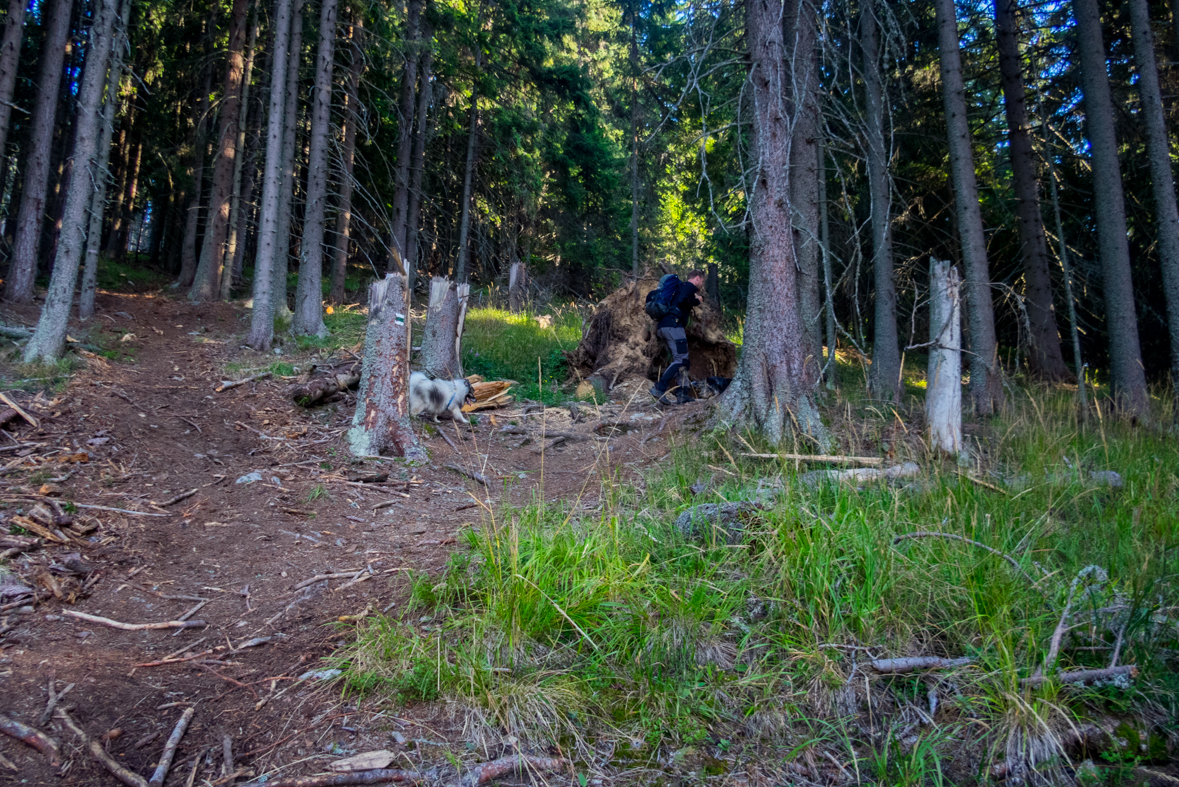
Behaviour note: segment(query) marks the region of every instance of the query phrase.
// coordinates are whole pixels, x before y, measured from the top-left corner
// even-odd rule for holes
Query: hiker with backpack
[[[665,275],[660,280],[659,287],[649,293],[646,300],[646,313],[657,321],[657,333],[666,343],[673,359],[657,383],[648,390],[659,404],[683,404],[690,400],[687,391],[687,374],[689,363],[688,344],[685,330],[692,308],[703,301],[701,294],[704,286],[704,272],[693,269],[688,275],[686,281],[682,281],[674,274]],[[674,402],[666,396],[674,382],[676,397]]]

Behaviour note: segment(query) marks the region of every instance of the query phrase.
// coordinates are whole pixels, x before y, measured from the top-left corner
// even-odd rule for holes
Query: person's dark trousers
[[[688,346],[685,329],[681,327],[658,328],[658,335],[665,340],[672,357],[672,361],[654,387],[661,393],[666,392],[673,384],[677,383],[681,372],[686,375],[689,363]]]

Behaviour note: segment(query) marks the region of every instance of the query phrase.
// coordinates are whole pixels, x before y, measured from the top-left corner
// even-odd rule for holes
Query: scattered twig
[[[62,614],[89,622],[128,631],[157,630],[179,628],[194,628],[207,626],[206,622],[202,620],[180,620],[135,624],[119,622],[111,619],[71,610],[63,610]]]
[[[228,733],[224,733],[222,740],[222,753],[223,757],[222,776],[228,778],[232,777],[235,771],[232,747],[232,738]]]
[[[323,776],[315,776],[262,782],[258,781],[252,782],[246,787],[259,787],[263,784],[267,787],[333,787],[337,785],[359,785],[393,783],[413,783],[425,781],[433,776],[432,774],[396,769],[376,769],[378,770],[361,771]]]
[[[562,758],[545,758],[522,754],[515,754],[484,763],[471,770],[462,780],[462,787],[478,787],[515,771],[527,768],[538,771],[560,771],[565,769],[567,762]]]
[[[165,508],[193,496],[199,491],[199,487],[182,493],[162,503],[154,504],[155,505]]]
[[[366,569],[362,568],[345,571],[316,575],[310,578],[297,583],[292,590],[299,590],[321,581],[333,579],[352,578]]]
[[[830,455],[811,455],[791,453],[778,454],[774,453],[740,453],[743,457],[760,459],[802,462],[813,462],[831,464],[857,464],[872,467],[881,466],[885,460],[880,457],[846,456]]]
[[[143,512],[119,508],[89,504],[73,503],[75,507],[83,509],[97,510],[120,513],[138,516],[161,517],[165,517],[172,516],[172,514],[162,513]]]
[[[195,708],[189,707],[184,712],[176,725],[165,746],[156,769],[148,783],[150,787],[159,787],[163,784],[174,757],[175,751],[189,724],[195,712]]]
[[[235,381],[223,381],[214,389],[217,394],[252,382],[271,377],[271,371],[267,371],[259,374]]]
[[[936,657],[905,657],[901,658],[881,659],[870,660],[869,664],[874,671],[883,674],[904,674],[918,671],[940,669],[946,669],[969,665],[974,661],[970,658],[963,658],[951,659]]]
[[[52,738],[39,731],[13,719],[4,714],[0,714],[0,731],[37,749],[49,759],[51,765],[56,768],[61,766],[61,759],[57,742]]]
[[[456,464],[448,463],[443,466],[481,484],[490,489],[491,485],[486,477],[479,473],[462,467]]]
[[[458,449],[456,445],[443,429],[439,429],[438,433],[444,440],[453,450],[458,451]]]
[[[210,600],[202,600],[181,615],[177,619],[178,622],[185,622],[206,605]]]
[[[1003,559],[1035,586],[1036,581],[1024,571],[1015,558],[1007,554],[982,543],[959,535],[937,531],[916,531],[895,537],[893,541],[894,546],[904,540],[923,538],[943,538],[960,541],[982,549]]]
[[[8,407],[12,409],[26,421],[35,428],[39,427],[38,421],[0,391],[0,401],[3,401]]]
[[[48,684],[49,699],[47,705],[38,720],[38,726],[43,727],[49,722],[52,717],[54,709],[60,700],[70,691],[75,687],[74,683],[68,684],[60,693],[56,693],[55,688],[57,682],[55,677],[50,677]]]
[[[91,752],[117,779],[130,787],[148,787],[148,781],[121,765],[108,754],[100,741],[89,737],[76,723],[64,708],[58,708],[54,717],[61,719],[83,742]]]

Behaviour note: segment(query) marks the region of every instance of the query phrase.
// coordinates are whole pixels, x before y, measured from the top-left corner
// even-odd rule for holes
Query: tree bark
[[[239,253],[243,238],[244,223],[241,219],[244,214],[242,202],[242,186],[245,169],[247,128],[251,122],[250,97],[253,69],[257,51],[258,22],[255,16],[250,25],[249,39],[246,45],[246,56],[242,81],[240,108],[245,114],[244,120],[239,122],[235,151],[231,205],[228,227],[228,238],[219,283],[221,300],[230,300],[233,283],[238,271]]]
[[[468,278],[468,267],[470,228],[470,214],[478,130],[478,85],[473,83],[471,96],[470,117],[463,185],[459,236],[455,269],[455,280],[464,283]],[[481,63],[481,57],[476,55],[477,71]]]
[[[975,411],[980,415],[992,415],[1005,399],[998,364],[998,352],[986,248],[968,123],[954,0],[935,0],[944,102],[948,133],[951,169],[962,250],[966,271],[964,286],[969,320],[971,345],[970,368],[970,389]]]
[[[73,156],[75,165],[64,212],[62,234],[55,259],[49,289],[37,327],[24,350],[23,359],[26,363],[37,361],[54,362],[59,358],[65,346],[66,332],[82,254],[84,250],[89,208],[93,198],[93,183],[98,174],[94,170],[99,134],[100,108],[107,81],[107,68],[112,46],[113,30],[117,9],[117,0],[102,0],[95,9],[94,20],[90,29],[86,66],[80,89]]]
[[[310,133],[306,203],[293,329],[296,334],[326,336],[327,330],[323,320],[322,272],[326,216],[328,149],[337,16],[337,0],[322,0],[319,44]]]
[[[638,128],[638,81],[640,73],[637,40],[637,2],[632,2],[629,9],[631,17],[631,33],[629,57],[631,72],[631,159],[630,163],[631,177],[631,221],[630,226],[632,253],[632,275],[637,279],[640,274],[639,261],[639,151]]]
[[[302,52],[304,0],[293,0],[289,61],[286,72],[288,97],[285,106],[286,118],[284,127],[283,158],[283,184],[279,196],[279,210],[277,230],[278,244],[275,255],[272,314],[285,319],[291,315],[288,303],[288,279],[292,217],[298,182],[296,175],[296,156],[297,150],[299,70]]]
[[[791,197],[794,216],[792,233],[798,267],[798,283],[807,362],[815,368],[807,374],[817,381],[822,364],[822,304],[820,294],[820,262],[818,184],[818,142],[820,122],[817,34],[818,11],[810,0],[788,0],[785,17],[785,43],[790,60],[792,88],[800,93],[791,143]]]
[[[418,39],[423,0],[408,0],[406,35],[407,54],[405,61],[399,107],[400,111],[396,179],[393,203],[393,245],[403,266],[408,255],[406,233],[409,191],[410,158],[412,153],[414,121],[414,100],[418,74],[418,56],[416,50]]]
[[[750,272],[744,347],[735,377],[720,402],[727,421],[751,425],[775,445],[785,439],[791,420],[823,446],[829,441],[809,392],[814,379],[808,378],[805,341],[799,310],[794,251],[791,240],[790,161],[789,73],[784,58],[782,19],[784,0],[746,0],[746,36],[749,48],[753,112],[753,151],[757,162],[750,198]]]
[[[359,85],[364,66],[363,43],[363,11],[355,11],[349,48],[351,61],[346,86],[345,97],[342,156],[342,179],[337,216],[336,237],[330,289],[330,299],[333,304],[341,305],[345,302],[346,293],[345,289],[351,226],[353,178],[359,105]]]
[[[197,264],[197,238],[203,189],[206,144],[207,118],[209,110],[209,98],[212,88],[213,69],[206,65],[202,82],[202,91],[197,107],[192,175],[193,179],[192,192],[188,202],[181,252],[181,268],[177,283],[182,287],[189,287],[194,280]]]
[[[101,138],[98,147],[98,161],[95,171],[96,179],[90,212],[79,301],[78,316],[84,320],[93,316],[95,307],[97,270],[100,251],[107,186],[110,180],[108,168],[119,91],[123,73],[123,51],[127,41],[127,33],[132,0],[122,0],[120,25],[115,36],[106,101],[103,111]]]
[[[875,293],[873,355],[868,381],[871,392],[876,398],[899,403],[901,396],[901,365],[897,327],[897,308],[891,215],[891,189],[888,169],[889,153],[886,145],[884,121],[885,105],[880,63],[879,42],[879,28],[874,0],[864,3],[860,24],[860,44],[863,55],[866,105],[867,167],[870,201],[874,282]]]
[[[1139,340],[1128,243],[1123,191],[1101,20],[1096,0],[1074,0],[1074,5],[1082,72],[1082,87],[1088,136],[1091,145],[1094,186],[1095,221],[1098,233],[1106,322],[1110,342],[1111,380],[1115,401],[1130,414],[1146,415],[1148,403],[1147,390]]]
[[[114,218],[114,225],[108,246],[108,254],[116,259],[124,259],[129,248],[131,239],[131,227],[134,222],[135,203],[138,192],[138,185],[142,162],[143,144],[142,136],[137,133],[136,139],[126,172],[125,192],[120,195],[119,208]]]
[[[389,453],[414,461],[425,461],[427,457],[412,430],[409,413],[409,388],[410,322],[407,318],[408,302],[404,276],[392,273],[371,285],[361,382],[352,427],[347,434],[351,452],[356,456],[370,456]]]
[[[1162,269],[1167,309],[1171,356],[1171,373],[1173,385],[1179,385],[1179,211],[1177,207],[1168,136],[1154,49],[1154,39],[1146,0],[1129,0],[1135,58],[1139,77],[1138,85],[1146,124],[1147,145],[1150,161],[1159,243],[1160,264]]]
[[[962,448],[961,411],[962,407],[961,364],[961,333],[958,270],[948,262],[930,258],[930,344],[928,362],[926,400],[926,418],[932,450],[957,457]]]
[[[427,314],[421,345],[422,369],[431,378],[456,379],[463,376],[461,360],[461,339],[469,293],[469,284],[461,283],[456,286],[448,278],[434,277],[431,282]]]
[[[837,344],[836,324],[834,308],[834,283],[831,260],[829,219],[828,212],[826,156],[824,146],[820,144],[817,151],[819,162],[819,193],[818,197],[820,213],[820,249],[822,257],[826,322],[825,334],[827,353],[824,365],[827,390],[834,391],[838,385]]]
[[[509,308],[512,313],[517,314],[523,311],[526,298],[527,286],[527,268],[523,262],[517,261],[511,265],[509,272]]]
[[[422,198],[422,187],[425,165],[425,150],[429,133],[429,111],[432,101],[433,28],[426,20],[423,24],[421,39],[426,43],[420,71],[420,83],[416,121],[417,125],[414,142],[406,233],[406,266],[410,292],[412,293],[416,284]]]
[[[1079,325],[1073,288],[1072,272],[1060,206],[1053,154],[1047,156],[1049,164],[1049,172],[1050,192],[1059,247],[1059,258],[1064,278],[1075,370],[1078,384],[1078,403],[1084,423],[1088,421],[1088,399],[1085,366],[1081,352]],[[1047,139],[1047,124],[1045,123],[1045,136]]]
[[[1024,268],[1026,308],[1030,330],[1029,343],[1029,363],[1033,374],[1046,381],[1058,382],[1070,378],[1062,353],[1060,335],[1053,306],[1047,242],[1041,212],[1039,183],[1036,173],[1036,162],[1031,140],[1016,16],[1016,0],[994,0],[997,48],[1008,130],[1008,138],[1018,225]]]
[[[257,209],[254,199],[259,179],[257,160],[264,136],[263,131],[263,114],[267,107],[266,90],[262,96],[256,95],[252,101],[242,101],[248,112],[245,130],[244,154],[242,164],[240,199],[236,200],[240,208],[236,214],[231,242],[234,249],[230,288],[243,280],[243,265],[246,251],[252,237],[257,248],[257,235],[248,231],[252,226],[256,227]],[[266,47],[260,47],[254,58],[262,57],[260,68],[264,74],[270,69]],[[247,81],[245,94],[249,94],[251,82]],[[223,283],[223,294],[227,286]]]
[[[21,47],[26,10],[28,4],[27,0],[9,0],[7,15],[5,19],[3,37],[0,41],[0,178],[7,172],[7,143],[10,126],[10,120]]]
[[[32,303],[51,162],[51,152],[67,37],[70,27],[72,4],[69,0],[51,0],[46,10],[45,36],[42,48],[37,94],[31,119],[23,185],[10,266],[6,283],[5,299],[18,303]]]
[[[246,343],[255,349],[262,351],[268,350],[273,340],[273,312],[272,308],[275,260],[279,240],[277,234],[279,191],[282,185],[282,169],[286,95],[286,78],[291,20],[291,0],[276,0],[272,56],[266,154],[264,169],[258,248],[254,272],[251,328]]]
[[[225,257],[225,246],[228,234],[235,165],[237,161],[239,126],[241,112],[244,68],[244,54],[249,0],[233,0],[230,22],[224,95],[221,104],[221,124],[217,155],[214,166],[204,238],[198,265],[188,297],[190,302],[199,303],[214,299],[219,295],[220,276]]]

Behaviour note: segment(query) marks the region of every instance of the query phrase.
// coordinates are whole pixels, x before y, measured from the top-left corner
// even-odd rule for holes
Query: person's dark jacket
[[[699,290],[694,284],[686,281],[681,281],[678,286],[676,292],[671,300],[671,310],[658,323],[657,328],[677,327],[685,329],[692,309],[697,303],[696,297]]]

